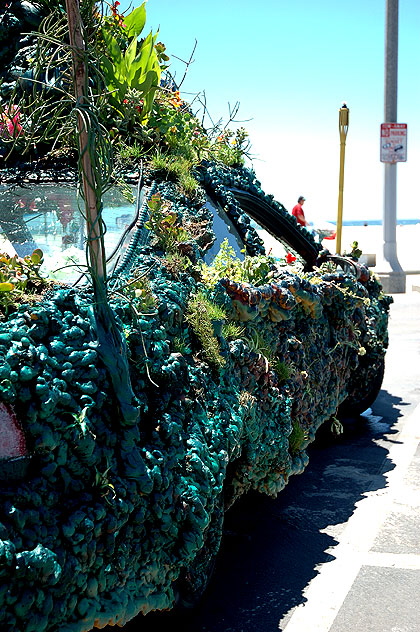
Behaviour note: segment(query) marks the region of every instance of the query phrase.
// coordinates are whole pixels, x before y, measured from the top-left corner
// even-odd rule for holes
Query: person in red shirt
[[[303,205],[305,201],[305,198],[301,195],[298,199],[297,204],[293,207],[292,211],[292,215],[296,218],[296,220],[300,225],[304,226],[308,226],[309,224],[306,219],[305,216],[303,209]]]

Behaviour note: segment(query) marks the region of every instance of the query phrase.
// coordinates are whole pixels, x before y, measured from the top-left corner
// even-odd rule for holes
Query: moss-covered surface
[[[23,632],[79,632],[127,621],[138,613],[173,608],[179,598],[187,600],[204,587],[213,556],[217,554],[222,532],[224,511],[250,489],[275,497],[283,489],[291,475],[301,473],[308,461],[306,450],[318,427],[335,415],[340,404],[366,381],[386,352],[389,297],[384,296],[377,281],[366,273],[363,282],[330,267],[303,274],[284,267],[272,270],[258,286],[223,277],[210,288],[204,284],[198,265],[213,240],[212,222],[203,187],[190,199],[179,193],[176,185],[159,179],[152,172],[146,180],[148,196],[158,193],[176,215],[176,222],[195,235],[164,253],[158,239],[135,239],[110,282],[112,309],[127,346],[130,379],[140,417],[132,423],[123,422],[112,372],[117,369],[103,365],[90,289],[56,287],[39,304],[23,305],[0,324],[0,401],[14,409],[25,434],[30,461],[25,477],[1,482],[0,533],[0,628]],[[223,171],[214,166],[217,183],[201,173],[207,190],[237,224],[251,257],[263,253],[262,243],[224,184]],[[209,320],[188,317],[200,292],[222,309],[231,329],[209,329]],[[235,187],[253,179],[248,171],[237,170],[229,175],[238,177]],[[202,343],[206,330],[215,356]]]

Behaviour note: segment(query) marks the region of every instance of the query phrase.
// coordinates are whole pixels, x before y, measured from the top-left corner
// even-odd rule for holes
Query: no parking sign
[[[407,124],[395,123],[382,123],[381,129],[380,161],[388,163],[402,162],[407,160]]]

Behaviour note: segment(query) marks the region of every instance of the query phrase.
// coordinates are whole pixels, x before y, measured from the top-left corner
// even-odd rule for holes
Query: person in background
[[[306,219],[305,216],[303,209],[303,205],[305,201],[305,197],[301,196],[299,196],[297,203],[293,208],[292,210],[292,214],[296,219],[296,220],[300,225],[304,226],[308,226],[309,224]]]

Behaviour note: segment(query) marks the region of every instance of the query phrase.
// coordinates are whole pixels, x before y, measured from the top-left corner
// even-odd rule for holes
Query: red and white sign
[[[407,159],[407,124],[395,123],[383,123],[381,126],[381,134],[380,157],[380,161],[388,163],[405,162]]]

